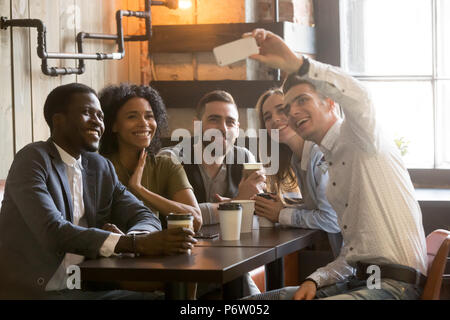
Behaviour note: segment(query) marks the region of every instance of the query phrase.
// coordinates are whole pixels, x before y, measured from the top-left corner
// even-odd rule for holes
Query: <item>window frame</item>
[[[434,169],[425,169],[407,168],[414,186],[421,188],[450,188],[450,169],[442,169],[436,168],[438,159],[437,140],[437,124],[438,126],[437,112],[438,108],[437,101],[438,94],[437,90],[438,82],[442,80],[450,80],[450,77],[438,76],[437,63],[438,58],[437,55],[437,4],[438,0],[430,0],[432,4],[432,76],[356,76],[354,77],[361,80],[392,81],[399,81],[404,80],[409,81],[423,80],[431,82],[433,98],[434,152]],[[322,62],[341,67],[341,36],[343,26],[340,22],[341,9],[340,0],[313,0],[316,35],[317,50],[316,59]]]

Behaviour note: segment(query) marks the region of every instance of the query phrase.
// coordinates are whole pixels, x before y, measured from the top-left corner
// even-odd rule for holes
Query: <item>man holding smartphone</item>
[[[329,181],[327,197],[337,214],[344,241],[344,246],[338,258],[334,261],[310,275],[299,287],[290,287],[249,298],[302,299],[324,298],[331,299],[418,299],[423,289],[427,271],[427,253],[421,211],[414,194],[414,188],[397,148],[392,140],[385,138],[375,115],[375,109],[365,88],[356,80],[338,68],[296,55],[281,38],[266,30],[256,29],[250,34],[243,35],[255,37],[261,52],[250,57],[274,68],[279,68],[289,75],[283,87],[286,102],[285,110],[289,118],[289,124],[302,138],[315,142],[320,148],[328,165]],[[380,278],[374,287],[367,284],[373,269],[379,271]],[[336,101],[345,115],[342,120],[332,111]]]

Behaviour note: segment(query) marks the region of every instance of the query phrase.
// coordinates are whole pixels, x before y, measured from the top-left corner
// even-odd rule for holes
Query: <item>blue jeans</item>
[[[362,281],[353,279],[349,279],[348,281],[338,283],[318,289],[315,299],[328,300],[419,300],[422,293],[422,288],[416,288],[414,284],[407,283],[390,279],[381,279],[381,289],[371,289],[367,288],[366,281]],[[257,300],[292,300],[293,296],[300,286],[295,286],[291,287],[287,287],[248,297],[244,299]]]
[[[123,290],[99,291],[87,291],[77,290],[65,290],[50,292],[43,299],[52,300],[160,300],[164,299],[164,293],[158,291],[152,292],[138,292]]]

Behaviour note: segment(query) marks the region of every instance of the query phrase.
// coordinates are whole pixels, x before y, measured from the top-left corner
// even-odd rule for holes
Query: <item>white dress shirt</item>
[[[55,143],[54,144],[58,151],[65,166],[71,194],[73,212],[73,219],[72,224],[88,228],[87,220],[85,216],[85,211],[83,197],[82,165],[81,156],[77,159],[74,158]],[[66,272],[67,268],[71,265],[75,265],[83,262],[84,256],[68,253],[66,253],[64,258],[57,270],[46,286],[46,291],[59,290],[67,289],[67,280],[68,276]],[[111,256],[114,252],[115,247],[120,238],[120,235],[111,233],[105,241],[99,251],[100,255],[107,257]]]
[[[360,261],[383,264],[383,263],[398,264],[414,268],[423,274],[427,275],[427,258],[425,236],[422,223],[422,216],[409,175],[393,139],[387,139],[381,131],[375,114],[375,110],[367,91],[360,82],[344,73],[341,69],[311,60],[309,71],[303,78],[313,83],[318,91],[338,102],[344,112],[344,119],[336,122],[329,130],[321,142],[320,147],[328,164],[329,182],[327,189],[327,197],[337,214],[345,245],[339,257],[333,262],[318,270],[308,277],[316,281],[319,287],[332,284],[345,279],[352,274],[356,262]]]

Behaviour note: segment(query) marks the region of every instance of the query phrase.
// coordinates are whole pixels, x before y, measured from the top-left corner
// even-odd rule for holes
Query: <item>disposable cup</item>
[[[260,170],[263,169],[263,164],[261,163],[244,163],[243,166],[243,174],[244,178],[246,178],[252,174],[252,173]]]
[[[220,228],[221,239],[226,241],[231,240],[239,240],[240,238],[241,223],[242,217],[242,206],[238,203],[225,203],[219,205],[218,212],[219,216]]]
[[[239,203],[242,207],[242,215],[241,228],[240,232],[243,233],[247,233],[252,232],[253,226],[253,220],[255,204],[255,200],[233,200],[232,203]]]
[[[272,228],[276,225],[268,219],[264,217],[258,216],[259,226],[261,228]]]

